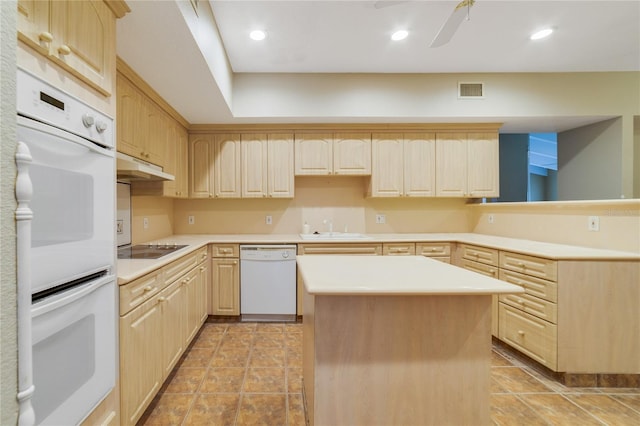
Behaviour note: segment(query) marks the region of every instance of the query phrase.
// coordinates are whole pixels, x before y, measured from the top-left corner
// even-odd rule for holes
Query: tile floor
[[[138,425],[306,425],[301,391],[302,339],[302,324],[238,323],[206,323],[195,340],[140,421]],[[569,388],[544,376],[496,346],[492,354],[491,415],[493,425],[609,425],[613,426],[640,425],[640,388]]]

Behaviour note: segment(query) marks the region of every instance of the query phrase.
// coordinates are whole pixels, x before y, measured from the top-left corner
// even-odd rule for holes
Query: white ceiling
[[[428,48],[429,44],[459,1],[237,1],[199,0],[201,19],[210,5],[219,32],[230,68],[235,73],[451,73],[517,72],[640,71],[640,1],[502,1],[478,0],[449,43],[439,48]],[[254,117],[253,120],[234,116],[233,103],[213,71],[228,64],[211,65],[208,54],[199,48],[180,8],[190,4],[186,0],[179,6],[173,1],[127,0],[132,12],[117,22],[117,53],[182,115],[191,123],[294,122],[327,122],[327,117]],[[559,131],[607,118],[606,117],[495,117],[506,124],[502,131]],[[534,42],[528,39],[530,32],[549,25],[556,30],[548,39]],[[408,39],[393,43],[389,38],[392,32],[403,27],[410,32]],[[249,31],[258,28],[266,30],[268,35],[262,43],[248,39]],[[360,117],[360,122],[407,122],[397,117],[378,117]],[[331,117],[331,122],[354,121],[352,117]]]
[[[640,69],[640,8],[638,1],[499,1],[477,0],[449,43],[438,48],[428,47],[459,1],[224,1],[212,0],[211,5],[234,72],[429,73],[478,72],[556,72],[593,71],[627,71]],[[548,39],[537,41],[529,40],[530,33],[545,27],[555,28],[555,33]],[[268,37],[260,43],[249,39],[248,34],[254,29],[266,30]],[[390,40],[391,33],[399,29],[409,30],[409,37],[396,43]]]

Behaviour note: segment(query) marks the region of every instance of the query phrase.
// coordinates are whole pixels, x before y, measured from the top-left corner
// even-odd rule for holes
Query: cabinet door
[[[143,120],[142,109],[143,96],[137,88],[124,77],[118,74],[116,79],[117,119],[117,150],[134,157],[143,159],[144,155],[144,150],[142,144],[142,135],[141,124]]]
[[[50,46],[53,39],[52,29],[50,25],[51,2],[38,0],[18,0],[17,5],[17,23],[18,39],[44,55],[48,55]]]
[[[190,174],[189,185],[190,198],[209,198],[214,196],[214,152],[215,144],[212,135],[191,135],[189,139],[189,170]]]
[[[201,302],[199,299],[202,295],[199,290],[198,269],[196,268],[191,271],[182,279],[186,303],[182,306],[186,307],[185,311],[186,313],[185,326],[183,335],[185,339],[185,345],[188,345],[195,336],[200,327],[200,318],[199,309]]]
[[[404,195],[411,197],[430,197],[435,196],[435,181],[436,159],[435,155],[436,149],[435,134],[423,133],[418,134],[404,134]]]
[[[146,119],[143,124],[146,124],[146,134],[142,136],[144,149],[144,160],[162,167],[164,167],[166,141],[169,130],[169,118],[163,110],[152,101],[145,97],[143,100],[143,108]]]
[[[161,312],[161,323],[162,331],[161,335],[162,345],[162,379],[166,378],[170,373],[180,358],[185,348],[183,332],[185,328],[185,293],[182,282],[178,280],[162,291],[158,299]]]
[[[333,171],[333,138],[332,134],[295,134],[295,175],[330,175]]]
[[[240,198],[241,194],[241,150],[240,135],[236,134],[221,134],[215,136],[215,159],[214,163],[215,183],[215,196],[222,198]]]
[[[155,396],[160,387],[162,377],[160,359],[161,361],[162,343],[161,314],[157,299],[154,298],[120,318],[120,381],[121,415],[124,424],[135,424]]]
[[[52,49],[50,58],[73,74],[86,82],[107,97],[113,93],[113,84],[112,77],[115,73],[115,17],[103,0],[76,1],[72,0],[65,1],[51,1],[52,6],[51,10],[53,35]]]
[[[371,197],[399,197],[403,195],[403,185],[404,150],[402,136],[401,134],[374,134],[372,137],[372,159],[371,182]]]
[[[267,170],[268,166],[267,159],[267,138],[266,134],[244,134],[241,136],[242,158],[242,198],[261,198],[267,196]]]
[[[269,134],[267,148],[268,148],[267,159],[268,166],[267,189],[269,197],[280,198],[294,198],[294,149],[293,134]]]
[[[188,185],[188,131],[181,125],[176,122],[175,127],[176,161],[175,178],[175,190],[176,188],[175,196],[182,198],[187,198],[189,190]]]
[[[208,259],[198,267],[197,280],[197,292],[198,296],[197,301],[197,308],[198,322],[199,326],[205,322],[208,316],[208,306],[210,283],[210,273],[208,263],[209,265]]]
[[[499,196],[499,152],[498,135],[495,133],[469,133],[468,138],[468,196],[473,197],[495,197]]]
[[[436,195],[442,197],[463,197],[467,196],[467,137],[466,133],[450,133],[436,135]]]
[[[371,175],[371,133],[337,133],[334,135],[333,154],[333,168],[334,174],[347,175]]]
[[[238,259],[223,259],[213,258],[211,266],[212,270],[211,279],[211,303],[213,315],[240,315],[239,302],[239,268]]]

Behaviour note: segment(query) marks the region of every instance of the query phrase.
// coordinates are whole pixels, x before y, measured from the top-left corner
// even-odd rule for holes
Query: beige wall
[[[16,207],[14,192],[15,170],[14,158],[16,143],[15,74],[16,28],[16,1],[0,1],[0,226],[2,238],[0,238],[0,425],[13,425],[17,423],[17,338],[15,228],[14,212]]]
[[[544,202],[536,203],[503,203],[485,204],[470,206],[475,222],[473,231],[478,233],[589,247],[640,252],[640,200],[613,200],[607,201]],[[588,231],[588,216],[599,216],[599,232]],[[489,215],[493,215],[493,223],[489,223]]]
[[[364,177],[297,177],[295,183],[295,198],[283,200],[272,199],[212,200],[175,200],[175,232],[179,234],[186,233],[257,233],[296,234],[301,232],[303,223],[307,221],[313,231],[323,231],[327,229],[322,220],[332,220],[334,231],[344,231],[345,224],[350,232],[384,233],[395,232],[465,232],[471,228],[470,216],[465,207],[465,200],[453,199],[371,199],[364,196],[369,178]],[[386,225],[375,224],[376,213],[386,215]],[[273,215],[273,225],[265,225],[265,215]],[[195,225],[188,225],[188,215],[194,215]]]
[[[640,115],[633,117],[633,182],[633,197],[639,199],[640,199]]]
[[[132,244],[136,244],[164,238],[174,234],[174,200],[170,198],[141,196],[133,196],[131,199],[132,219]],[[148,218],[149,226],[146,230],[143,225],[143,219]]]

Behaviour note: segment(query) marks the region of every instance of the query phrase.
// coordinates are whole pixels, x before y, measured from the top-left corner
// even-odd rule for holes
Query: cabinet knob
[[[525,335],[525,332],[521,330],[519,330],[517,331],[518,335],[523,336]]]
[[[495,275],[496,274],[496,270],[492,269],[489,269],[489,273],[492,275]]]
[[[60,45],[58,49],[58,53],[65,56],[70,54],[71,53],[71,49],[66,45]]]
[[[144,292],[148,292],[152,290],[152,287],[150,286],[145,286],[143,289]]]
[[[52,42],[53,40],[53,35],[50,33],[45,31],[45,32],[40,33],[38,37],[40,41],[48,42]]]
[[[166,298],[164,297],[159,297],[158,300],[160,302],[165,302],[166,300]]]
[[[524,304],[524,300],[519,298],[517,299],[517,303],[522,304]]]
[[[234,264],[234,265],[238,263],[237,261],[233,261],[232,264]]]
[[[200,267],[200,271],[204,271],[206,269],[204,267]]]

